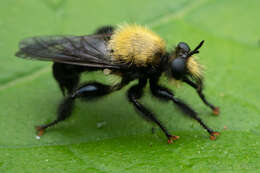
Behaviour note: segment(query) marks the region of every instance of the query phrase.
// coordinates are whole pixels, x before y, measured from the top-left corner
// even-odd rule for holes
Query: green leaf
[[[147,0],[115,1],[105,1],[101,0],[91,1],[53,0],[9,0],[0,2],[0,132],[0,172],[95,172],[99,173],[150,172],[260,172],[260,94],[259,90],[260,84],[259,76],[260,52],[259,37],[260,33],[259,12],[260,1],[256,0],[247,1],[223,0],[178,0],[174,1],[168,0],[153,1]],[[153,109],[158,118],[163,122],[172,133],[182,137],[173,144],[168,145],[164,134],[155,126],[155,134],[151,132],[152,124],[142,120],[127,101],[125,94],[129,87],[94,102],[77,102],[73,116],[68,120],[48,130],[38,141],[35,137],[34,126],[52,121],[55,117],[56,109],[62,97],[58,87],[51,74],[51,63],[36,61],[28,61],[16,58],[14,54],[18,47],[18,43],[22,38],[38,35],[48,35],[71,34],[76,35],[92,33],[98,26],[109,24],[118,24],[126,22],[142,24],[150,27],[165,39],[170,48],[181,41],[189,43],[193,49],[202,40],[206,41],[200,53],[200,62],[206,66],[205,78],[206,83],[205,93],[209,100],[221,108],[221,114],[217,117],[212,115],[210,111],[200,100],[193,89],[183,85],[179,89],[165,82],[163,83],[174,90],[177,96],[185,100],[199,113],[201,118],[211,127],[222,133],[216,141],[210,141],[207,133],[194,121],[185,117],[170,103],[161,102],[150,96],[148,87],[142,102]],[[84,75],[83,80],[108,80],[101,73],[97,72]]]

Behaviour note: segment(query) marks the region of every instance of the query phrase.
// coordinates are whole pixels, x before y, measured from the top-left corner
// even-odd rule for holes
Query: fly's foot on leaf
[[[219,115],[220,111],[219,107],[215,107],[213,110],[213,114],[215,115]]]
[[[39,136],[39,137],[43,135],[44,133],[44,128],[41,127],[43,126],[36,126],[35,128],[37,131],[37,136]]]
[[[215,138],[221,134],[218,132],[212,132],[210,136],[211,141],[212,140],[216,140],[217,139]]]
[[[179,136],[171,135],[168,137],[168,144],[172,144],[172,143],[180,138]]]

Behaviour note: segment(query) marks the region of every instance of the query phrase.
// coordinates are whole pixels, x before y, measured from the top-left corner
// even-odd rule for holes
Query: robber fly
[[[42,135],[45,129],[54,125],[70,117],[74,104],[76,98],[82,98],[89,99],[101,97],[121,89],[134,80],[138,80],[138,83],[130,87],[127,93],[128,100],[145,119],[157,124],[167,137],[169,143],[171,143],[179,138],[179,136],[172,135],[156,117],[153,113],[140,103],[139,99],[142,97],[144,88],[149,81],[151,94],[162,100],[171,101],[183,112],[200,123],[200,124],[210,135],[210,139],[215,140],[219,133],[214,131],[210,128],[200,119],[195,111],[181,100],[175,97],[173,93],[165,87],[159,84],[160,77],[164,74],[170,79],[180,80],[194,88],[205,105],[212,109],[214,114],[219,114],[219,108],[213,105],[207,101],[203,93],[203,77],[200,64],[195,59],[193,55],[198,53],[204,42],[202,40],[193,51],[186,42],[181,42],[171,51],[166,51],[166,45],[163,39],[147,28],[137,25],[124,25],[116,28],[109,26],[100,27],[93,35],[79,36],[56,36],[34,37],[25,39],[20,42],[20,49],[15,55],[21,58],[29,58],[49,61],[53,61],[53,75],[57,82],[61,90],[65,96],[58,108],[57,118],[53,121],[47,124],[37,127],[38,136]],[[97,70],[103,70],[106,74],[120,76],[121,81],[113,85],[107,85],[97,82],[89,82],[79,85],[80,75],[83,72],[94,71]]]

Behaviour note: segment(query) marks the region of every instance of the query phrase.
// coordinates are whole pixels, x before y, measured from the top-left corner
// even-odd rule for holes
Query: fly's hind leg
[[[62,101],[59,106],[58,109],[57,114],[57,118],[53,121],[50,123],[44,125],[38,126],[35,127],[37,131],[37,136],[42,136],[44,132],[45,129],[54,125],[66,119],[71,116],[72,111],[74,106],[74,98],[73,98],[70,96],[69,96],[63,100]]]
[[[38,136],[41,136],[44,132],[45,129],[50,127],[70,117],[74,106],[75,99],[78,98],[83,98],[87,100],[89,100],[102,97],[112,92],[119,90],[129,83],[128,79],[123,78],[121,82],[117,84],[111,86],[103,84],[96,82],[91,82],[84,84],[80,87],[76,89],[73,93],[63,99],[58,108],[57,112],[57,116],[55,120],[50,123],[35,127],[38,132]]]
[[[106,85],[96,82],[92,82],[83,85],[77,89],[76,89],[74,93],[67,97],[63,99],[58,108],[57,114],[57,118],[53,121],[50,123],[36,127],[37,133],[38,131],[38,136],[41,136],[44,132],[45,129],[50,127],[70,117],[74,106],[75,99],[78,98],[82,98],[87,99],[89,100],[93,98],[97,98],[105,95],[110,93],[110,92],[114,91],[111,86]]]

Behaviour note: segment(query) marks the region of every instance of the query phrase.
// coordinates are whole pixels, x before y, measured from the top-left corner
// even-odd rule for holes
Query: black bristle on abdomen
[[[112,34],[114,32],[115,28],[113,26],[109,25],[100,27],[97,29],[96,30],[94,33],[95,34]]]
[[[78,84],[80,79],[80,74],[83,70],[84,71],[83,67],[74,65],[59,63],[54,63],[53,66],[53,75],[59,86],[63,94],[63,95],[70,94],[71,94]]]

